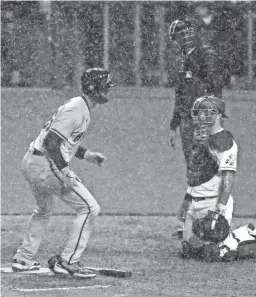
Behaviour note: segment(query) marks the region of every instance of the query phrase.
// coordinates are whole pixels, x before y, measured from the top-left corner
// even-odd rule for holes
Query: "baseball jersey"
[[[48,132],[51,131],[55,133],[63,139],[60,149],[63,157],[66,162],[69,163],[75,154],[82,139],[87,129],[90,122],[90,115],[89,110],[85,101],[80,95],[71,99],[66,103],[59,107],[58,111],[53,115],[51,119],[47,121],[44,127],[41,131],[39,135],[33,143],[34,147],[42,152],[45,152],[45,149],[43,145],[44,140]]]
[[[237,145],[233,139],[232,138],[232,143],[230,148],[226,150],[222,151],[210,147],[209,150],[212,155],[215,156],[218,164],[218,172],[208,181],[197,186],[191,187],[193,186],[188,186],[187,193],[195,197],[211,197],[218,196],[219,194],[219,190],[222,179],[221,175],[221,171],[226,171],[224,170],[232,171],[236,171],[237,167],[237,154],[238,150]],[[221,133],[225,129],[222,129],[217,133]]]

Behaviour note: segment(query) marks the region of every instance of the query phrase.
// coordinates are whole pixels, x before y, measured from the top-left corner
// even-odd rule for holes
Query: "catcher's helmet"
[[[111,86],[112,87],[116,85],[112,83],[111,77],[108,71],[102,68],[90,68],[84,72],[81,78],[81,80],[82,92],[87,95],[92,97],[96,102],[102,104],[107,102],[108,100],[107,96],[108,90]]]
[[[194,19],[190,18],[186,18],[182,20],[175,20],[170,26],[168,34],[171,41],[174,41],[185,54],[192,50],[195,46],[196,33],[197,23]]]
[[[208,136],[208,127],[212,126],[214,123],[214,115],[219,114],[221,114],[223,118],[228,118],[228,117],[225,113],[226,105],[225,101],[224,101],[213,95],[208,95],[210,96],[203,96],[197,99],[194,103],[191,110],[191,114],[193,122],[196,125],[200,128],[195,130],[195,137],[196,139],[200,139],[204,138]]]

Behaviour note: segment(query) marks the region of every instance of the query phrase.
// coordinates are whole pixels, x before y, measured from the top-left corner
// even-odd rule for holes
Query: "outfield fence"
[[[211,21],[210,25],[207,24],[207,34],[213,36],[211,41],[223,47],[226,57],[230,62],[232,75],[249,77],[244,84],[245,87],[252,87],[255,74],[255,65],[256,49],[255,45],[256,31],[256,25],[253,17],[256,11],[256,2],[250,1],[243,2],[219,1],[203,2],[191,1],[117,1],[111,2],[97,1],[1,1],[2,20],[1,77],[2,86],[23,86],[61,88],[68,86],[77,86],[82,70],[89,67],[102,66],[110,69],[113,73],[115,81],[120,85],[157,86],[171,86],[175,78],[175,55],[170,48],[167,34],[170,23],[174,20],[184,15],[191,15],[205,22]]]

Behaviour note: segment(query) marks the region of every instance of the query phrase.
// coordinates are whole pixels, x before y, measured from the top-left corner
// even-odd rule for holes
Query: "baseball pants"
[[[77,262],[86,248],[92,226],[93,221],[100,211],[100,207],[95,199],[84,185],[79,182],[71,189],[67,189],[63,188],[62,183],[53,173],[51,169],[50,163],[45,156],[35,156],[32,151],[28,151],[22,160],[21,169],[24,176],[30,186],[36,201],[36,207],[28,222],[22,245],[18,249],[13,259],[26,260],[33,260],[39,248],[42,237],[46,231],[52,210],[54,196],[57,196],[75,210],[77,214],[70,231],[69,237],[62,253],[62,258],[71,264]]]
[[[183,238],[184,240],[189,242],[193,247],[197,248],[203,245],[205,243],[204,242],[194,235],[192,229],[192,225],[194,220],[200,217],[204,216],[210,211],[216,210],[217,203],[219,198],[215,197],[217,198],[208,198],[204,200],[196,201],[192,199],[192,201],[186,214],[186,216],[183,233]],[[230,196],[226,206],[225,218],[228,220],[229,224],[231,224],[233,209],[233,198],[234,197]],[[224,240],[228,240],[230,239],[226,239]]]

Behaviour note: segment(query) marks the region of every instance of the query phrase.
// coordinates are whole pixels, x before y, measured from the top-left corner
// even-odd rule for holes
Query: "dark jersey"
[[[222,98],[222,84],[223,80],[222,75],[222,64],[219,53],[212,46],[205,46],[201,47],[197,46],[189,53],[185,56],[180,55],[178,58],[179,69],[178,70],[178,76],[175,85],[175,102],[173,114],[170,124],[170,129],[175,129],[180,126],[181,119],[190,119],[190,111],[195,100],[200,97],[207,94],[212,94],[218,97]]]

